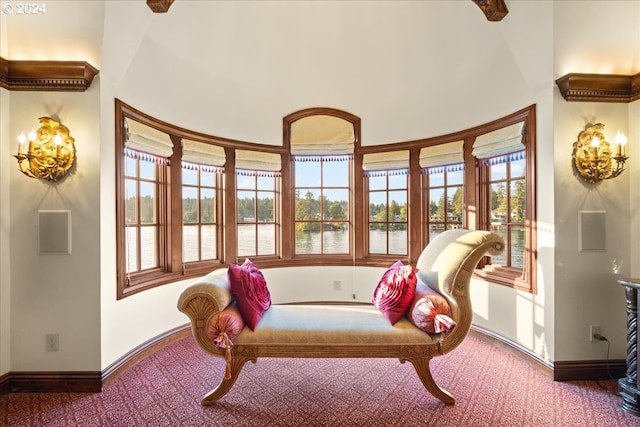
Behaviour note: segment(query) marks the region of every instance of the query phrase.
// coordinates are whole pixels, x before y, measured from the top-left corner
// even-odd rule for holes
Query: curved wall
[[[166,15],[150,15],[143,9],[133,9],[116,2],[106,4],[101,78],[102,123],[113,123],[112,102],[115,97],[146,113],[177,126],[224,138],[277,145],[282,144],[282,118],[291,112],[310,107],[334,107],[350,112],[362,118],[362,144],[367,145],[405,141],[442,135],[486,123],[532,104],[537,104],[539,150],[548,155],[552,150],[553,45],[551,27],[540,23],[553,20],[550,6],[514,4],[510,15],[499,26],[488,22],[472,2],[176,2]],[[149,307],[174,307],[181,285],[171,285],[116,302],[112,297],[115,280],[113,260],[102,260],[102,367],[107,366],[135,345],[187,320],[182,314],[150,315]],[[480,284],[475,291],[488,309],[477,312],[474,321],[548,358],[553,359],[553,292],[545,292],[553,277],[539,274],[538,296],[524,295],[510,289]],[[358,300],[368,300],[381,273],[378,269],[310,268],[265,269],[275,301],[351,299],[352,289]],[[104,214],[113,212],[113,129],[106,125],[102,131],[102,202]],[[104,251],[113,252],[113,224],[103,222],[101,244]],[[543,163],[538,186],[552,188],[552,175]],[[518,321],[521,310],[541,310],[543,321],[530,316]],[[541,229],[540,242],[553,241],[551,227]],[[537,214],[551,225],[551,205]],[[333,279],[345,284],[338,296],[333,289]],[[552,253],[540,258],[541,265],[552,265]],[[542,340],[536,333],[543,328]]]

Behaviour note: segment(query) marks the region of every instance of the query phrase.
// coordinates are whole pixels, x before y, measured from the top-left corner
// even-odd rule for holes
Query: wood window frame
[[[524,121],[524,133],[526,200],[526,207],[524,223],[525,236],[524,255],[524,269],[508,267],[495,267],[490,265],[490,261],[487,256],[475,271],[476,276],[488,281],[535,294],[537,290],[536,272],[537,268],[537,212],[536,201],[537,197],[536,180],[536,108],[534,104],[528,107],[478,128],[477,135],[486,133]],[[475,138],[473,137],[465,141],[465,169],[474,185],[465,191],[465,203],[469,205],[470,210],[475,210],[476,213],[469,224],[477,229],[490,230],[490,215],[488,173],[488,167],[479,165],[478,160],[469,155]]]
[[[409,251],[409,217],[408,213],[409,209],[409,185],[410,177],[408,169],[406,173],[397,174],[406,177],[406,185],[402,188],[389,188],[389,178],[395,174],[392,170],[387,174],[375,176],[365,176],[365,180],[364,208],[367,218],[367,227],[365,230],[366,234],[363,237],[366,249],[367,257],[371,259],[379,258],[389,261],[400,258],[406,259]],[[389,198],[389,193],[394,191],[404,191],[406,194],[407,204],[406,209],[407,213],[407,217],[406,221],[391,221],[389,217],[389,211],[390,207]],[[389,253],[390,245],[389,238],[390,226],[396,224],[406,224],[407,230],[407,253],[401,254]],[[372,221],[369,214],[370,202],[370,197],[372,192],[377,193],[384,193],[385,197],[386,221]],[[371,224],[384,224],[386,237],[386,253],[376,252],[371,252],[370,229]],[[370,185],[370,180],[374,177],[378,178],[385,177],[385,189],[379,189],[371,190]]]
[[[256,173],[235,174],[236,184],[236,201],[238,191],[243,192],[250,192],[254,194],[255,198],[254,204],[255,212],[255,216],[254,221],[242,222],[242,224],[255,226],[256,234],[256,238],[255,247],[256,253],[251,255],[247,254],[237,254],[238,263],[242,257],[250,259],[257,262],[261,261],[279,259],[281,250],[280,238],[281,234],[280,230],[282,226],[280,220],[281,216],[280,212],[281,200],[281,176],[267,176],[274,181],[272,190],[260,190],[258,183],[260,176],[259,171],[252,171]],[[259,255],[259,244],[258,240],[259,232],[259,224],[273,224],[275,229],[274,254],[265,254]],[[260,223],[258,216],[259,207],[258,196],[259,192],[268,192],[273,194],[274,211],[273,214],[273,221],[266,223]],[[243,188],[238,189],[237,182],[240,176],[251,177],[255,183],[255,188],[251,189]],[[235,213],[236,223],[238,223],[237,208]]]
[[[344,111],[328,108],[311,108],[295,112],[283,118],[283,145],[279,146],[232,140],[190,131],[153,118],[116,99],[115,108],[116,166],[116,231],[117,297],[119,299],[156,286],[203,275],[214,269],[238,262],[235,150],[240,149],[277,153],[281,156],[280,201],[280,252],[274,256],[260,257],[260,268],[293,266],[348,265],[387,267],[399,258],[406,263],[415,264],[428,240],[428,233],[423,232],[426,225],[422,179],[420,163],[420,149],[463,139],[464,160],[464,198],[463,227],[473,229],[489,229],[486,189],[482,182],[482,169],[471,153],[476,136],[525,121],[526,179],[527,184],[525,230],[525,270],[492,267],[486,262],[475,271],[475,275],[488,281],[533,293],[536,292],[536,132],[536,106],[532,105],[507,116],[479,126],[439,137],[371,146],[361,146],[361,127],[360,118]],[[295,205],[293,163],[289,141],[292,123],[303,117],[320,114],[339,117],[353,124],[355,139],[351,173],[349,179],[350,197],[350,254],[300,255],[295,257]],[[174,145],[174,152],[162,175],[163,188],[160,195],[165,210],[161,217],[161,268],[133,275],[129,282],[126,271],[124,176],[124,118],[138,121],[170,135]],[[226,160],[220,197],[217,202],[218,234],[217,260],[188,263],[182,263],[182,212],[181,141],[182,137],[224,147]],[[395,255],[369,254],[367,249],[368,231],[368,193],[363,168],[363,154],[409,149],[409,173],[407,185],[408,254],[404,257]]]
[[[213,224],[216,231],[215,247],[216,245],[216,257],[212,259],[202,260],[199,255],[200,259],[195,261],[185,261],[181,258],[183,273],[189,274],[194,271],[198,272],[209,269],[212,263],[216,265],[220,263],[223,238],[222,219],[222,201],[224,196],[223,187],[223,173],[213,171],[215,183],[214,190],[216,203],[214,208],[215,212],[215,220]],[[208,225],[201,222],[200,211],[198,221],[187,224],[187,226],[199,227],[198,239],[199,251],[201,250],[202,232],[203,225]],[[199,195],[202,190],[200,170],[198,170],[198,185],[188,184],[189,187],[197,188]],[[183,245],[183,241],[182,230],[185,228],[181,228],[181,245]],[[201,199],[198,202],[198,209],[201,210]],[[180,210],[181,214],[180,218],[182,218],[182,204],[180,204]],[[183,188],[181,174],[180,189]],[[180,200],[182,200],[182,193],[180,193]],[[181,172],[183,167],[181,163]],[[207,189],[212,187],[203,187]]]

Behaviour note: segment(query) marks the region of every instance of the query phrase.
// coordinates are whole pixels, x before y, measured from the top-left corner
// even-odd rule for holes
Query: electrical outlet
[[[341,281],[339,280],[334,280],[333,283],[333,289],[336,291],[340,291],[341,289]]]
[[[59,351],[59,334],[57,333],[53,333],[51,334],[47,334],[46,337],[46,351],[50,352],[54,352]]]
[[[600,325],[591,325],[590,328],[590,332],[589,339],[590,341],[594,341],[594,335],[599,334],[597,335],[602,335],[602,330]]]

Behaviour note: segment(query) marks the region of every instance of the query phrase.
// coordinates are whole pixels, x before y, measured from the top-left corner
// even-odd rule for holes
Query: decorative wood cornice
[[[36,61],[8,60],[0,57],[0,87],[10,90],[23,91],[86,91],[99,71],[86,62],[80,61]]]
[[[505,0],[472,0],[482,11],[485,15],[488,21],[495,22],[500,21],[508,14],[508,10],[504,1]]]
[[[155,13],[165,13],[167,12],[174,1],[175,0],[147,0],[147,4],[151,10]]]
[[[570,73],[556,80],[556,84],[565,100],[570,101],[597,102],[628,103],[640,99],[640,73],[632,75],[590,74],[582,73]]]

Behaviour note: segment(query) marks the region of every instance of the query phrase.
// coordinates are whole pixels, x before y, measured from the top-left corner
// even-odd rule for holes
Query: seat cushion
[[[250,344],[267,345],[310,345],[314,346],[329,345],[371,345],[392,344],[417,345],[432,344],[436,342],[432,336],[417,328],[404,317],[392,326],[377,308],[371,305],[325,304],[304,304],[282,305],[275,304],[266,312],[254,331],[245,328],[239,336],[234,339],[234,345],[246,345]]]

